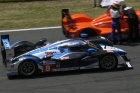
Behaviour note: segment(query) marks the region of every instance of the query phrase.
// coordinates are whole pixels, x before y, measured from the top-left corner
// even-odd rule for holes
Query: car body
[[[80,38],[68,39],[62,40],[52,43],[47,44],[40,47],[25,51],[21,54],[20,55],[16,55],[15,48],[17,48],[17,47],[13,47],[17,44],[17,46],[19,41],[18,41],[11,46],[7,35],[3,35],[1,36],[2,46],[2,50],[6,53],[2,53],[3,58],[6,64],[7,72],[7,76],[9,77],[13,75],[31,76],[38,73],[52,72],[61,71],[77,70],[84,69],[91,69],[99,67],[105,70],[111,70],[116,69],[118,65],[122,64],[128,68],[132,68],[132,67],[129,61],[130,61],[126,56],[127,52],[121,49],[115,47],[106,39],[102,37],[97,37],[93,39],[88,39],[88,40]],[[124,62],[118,62],[118,58],[122,58]],[[22,51],[23,48],[18,48]],[[24,48],[28,48],[28,46]]]
[[[95,36],[100,35],[98,36],[103,36],[109,39],[111,37],[109,36],[112,30],[111,28],[111,24],[112,20],[109,14],[107,13],[104,14],[94,19],[93,19],[89,16],[85,14],[74,14],[70,15],[69,10],[70,9],[62,9],[62,26],[63,32],[65,36],[71,38],[75,38],[80,37],[81,32],[82,33],[86,33],[90,36]],[[125,15],[124,18],[120,20],[121,28],[121,30],[123,34],[123,38],[126,38],[128,33],[128,23],[126,21],[127,17]],[[137,10],[136,12],[139,18],[139,24],[140,22],[140,10]]]

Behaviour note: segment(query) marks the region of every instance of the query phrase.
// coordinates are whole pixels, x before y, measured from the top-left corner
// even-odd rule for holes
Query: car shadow
[[[17,79],[15,80],[26,79],[37,79],[49,77],[57,77],[62,76],[66,76],[70,75],[68,76],[76,75],[85,74],[98,73],[102,73],[117,72],[119,71],[132,70],[125,67],[121,67],[119,68],[118,68],[114,70],[110,71],[104,70],[97,68],[93,69],[83,70],[69,71],[55,72],[50,73],[52,72],[49,73],[40,73],[34,76],[27,76],[29,77],[21,76],[17,75],[8,77],[9,80],[13,80]]]

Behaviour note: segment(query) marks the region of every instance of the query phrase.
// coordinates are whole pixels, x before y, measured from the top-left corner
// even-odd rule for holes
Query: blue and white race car
[[[36,44],[31,43],[27,41],[19,41],[10,46],[9,35],[3,35],[1,36],[2,46],[2,53],[3,62],[4,62],[7,69],[7,74],[8,76],[17,75],[30,76],[34,75],[38,73],[52,72],[61,71],[67,71],[74,70],[87,69],[100,68],[106,70],[112,70],[117,68],[119,64],[123,64],[123,66],[125,66],[129,68],[133,68],[132,67],[129,61],[130,61],[126,56],[127,52],[121,49],[114,47],[111,42],[106,39],[102,37],[96,37],[88,40],[80,38],[68,39],[62,40],[52,43],[47,43],[46,45],[45,40],[42,40]],[[123,60],[119,61],[119,58]]]

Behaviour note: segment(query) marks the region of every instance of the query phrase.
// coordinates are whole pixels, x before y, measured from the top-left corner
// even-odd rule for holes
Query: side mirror
[[[47,40],[48,39],[44,38],[40,40],[34,45],[38,47],[45,45],[44,44]]]
[[[88,34],[84,33],[82,33],[80,34],[81,38],[87,38],[88,36]]]
[[[89,48],[88,51],[88,55],[92,55],[95,54],[95,49],[91,48]]]
[[[52,56],[48,55],[50,56],[45,56],[41,59],[44,60],[50,60]]]

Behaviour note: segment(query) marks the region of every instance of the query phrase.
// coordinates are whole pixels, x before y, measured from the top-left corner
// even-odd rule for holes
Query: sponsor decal
[[[119,51],[123,51],[124,53],[124,50],[114,47],[108,46],[106,46],[106,48],[103,46],[101,46],[102,48],[108,52]]]
[[[60,68],[60,62],[57,62],[56,64],[56,68]]]
[[[132,68],[132,64],[131,66],[130,62],[126,62],[127,66],[130,68]]]
[[[45,52],[46,55],[51,55],[57,52],[55,51],[48,51],[50,52]]]
[[[68,55],[67,57],[62,57],[61,60],[65,60],[69,59]]]
[[[113,50],[105,50],[108,52],[113,52]]]
[[[58,64],[57,63],[56,68],[60,68],[60,64]]]

